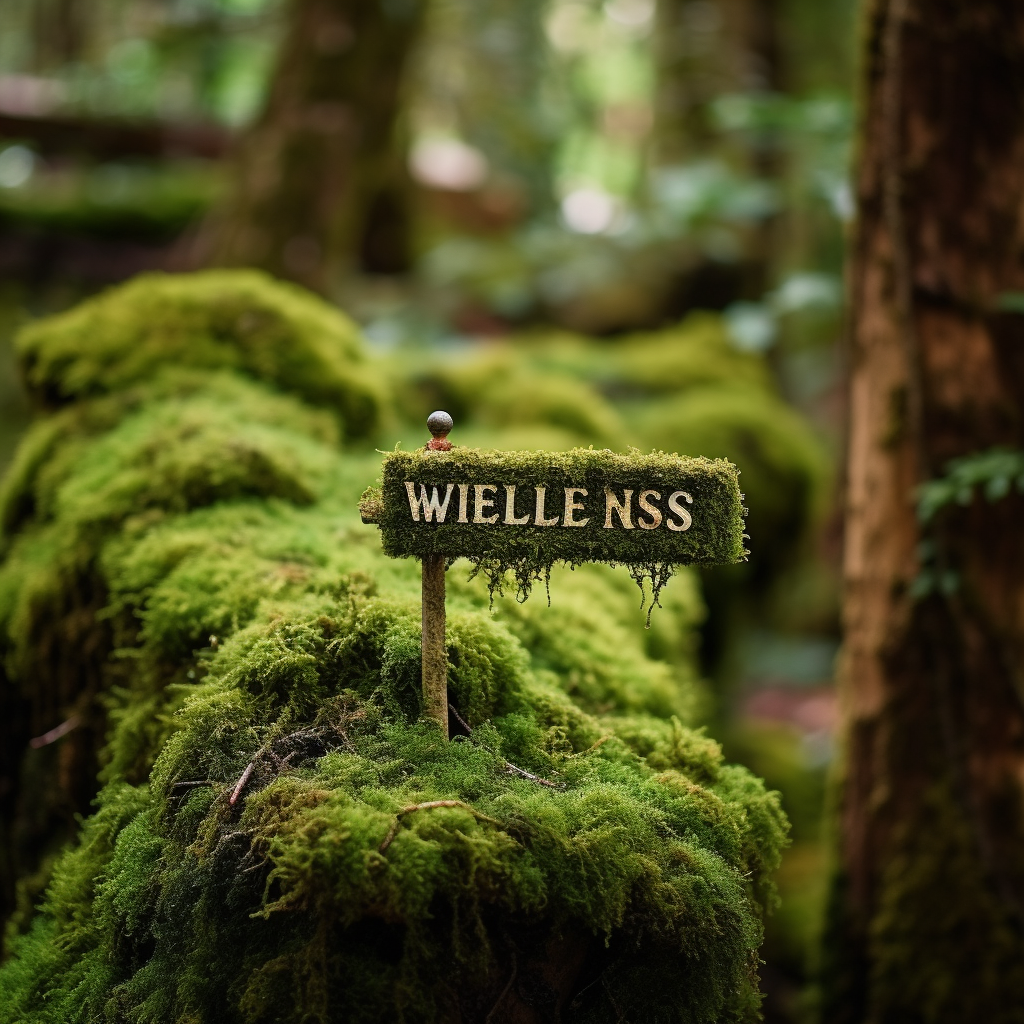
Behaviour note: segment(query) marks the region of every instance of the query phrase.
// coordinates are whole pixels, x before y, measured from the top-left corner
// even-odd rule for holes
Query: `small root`
[[[512,987],[517,975],[517,957],[513,951],[512,958],[512,970],[508,981],[487,1015],[483,1024],[490,1024],[499,1006],[505,998]]]

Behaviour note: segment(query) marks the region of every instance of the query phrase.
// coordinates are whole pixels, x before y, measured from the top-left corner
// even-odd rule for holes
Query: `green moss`
[[[745,387],[768,395],[772,394],[770,375],[763,361],[757,357],[738,351],[730,342],[722,319],[717,315],[702,312],[691,315],[679,326],[654,333],[632,335],[618,342],[604,381],[604,388],[628,397],[631,393],[652,396],[689,391],[726,384]]]
[[[675,397],[649,402],[635,415],[637,426],[649,443],[661,447],[670,446],[684,454],[729,459],[740,469],[740,486],[750,512],[746,526],[755,555],[753,561],[763,577],[775,577],[789,561],[823,507],[827,477],[824,452],[804,421],[778,399],[733,385],[704,388]]]
[[[730,344],[720,316],[702,312],[664,330],[597,342],[565,333],[529,335],[477,351],[461,351],[446,362],[405,351],[388,366],[401,398],[400,406],[417,424],[416,441],[422,436],[421,421],[433,408],[447,409],[456,421],[451,440],[465,446],[504,451],[538,449],[557,451],[590,445],[622,451],[628,447],[726,459],[736,465],[750,515],[751,554],[749,571],[724,575],[763,591],[791,566],[828,502],[828,459],[819,436],[779,395],[763,358],[738,351]],[[721,572],[715,581],[724,586]]]
[[[617,445],[623,434],[623,425],[612,405],[584,379],[535,364],[520,348],[500,346],[477,356],[454,363],[431,363],[413,371],[407,387],[406,403],[446,409],[462,426],[469,425],[476,432],[516,430],[540,426],[562,432],[571,444]]]
[[[350,437],[370,437],[380,423],[386,393],[368,366],[353,324],[334,309],[296,287],[275,281],[258,271],[222,270],[179,276],[148,273],[65,312],[24,329],[17,342],[28,385],[34,394],[50,404],[108,393],[147,381],[159,368],[178,365],[205,370],[232,369],[267,382],[310,403],[336,410]]]
[[[420,722],[418,566],[383,554],[377,531],[358,522],[357,495],[379,473],[379,456],[340,452],[332,425],[293,378],[202,361],[213,344],[199,327],[173,372],[155,367],[159,343],[144,336],[123,352],[104,335],[63,336],[54,325],[38,324],[26,347],[33,370],[77,397],[38,427],[7,486],[6,554],[0,569],[0,640],[8,682],[33,709],[32,736],[75,712],[88,724],[60,740],[62,759],[79,750],[98,759],[103,787],[75,845],[57,858],[42,907],[0,971],[0,1021],[126,1020],[159,1022],[483,1019],[502,997],[510,1015],[545,984],[553,965],[576,975],[566,1021],[750,1019],[756,1012],[756,949],[786,826],[776,798],[745,770],[724,765],[716,744],[684,725],[697,700],[692,634],[702,612],[692,575],[685,569],[654,630],[640,631],[629,580],[599,565],[555,576],[556,606],[490,600],[484,584],[451,571],[447,641],[451,699],[473,734],[447,742]],[[56,757],[51,768],[20,776],[19,807],[71,802]],[[5,868],[28,878],[56,833],[18,821],[23,840],[5,849]],[[132,322],[144,304],[130,288],[119,295]],[[148,322],[163,330],[157,301]],[[104,316],[121,317],[111,296]]]

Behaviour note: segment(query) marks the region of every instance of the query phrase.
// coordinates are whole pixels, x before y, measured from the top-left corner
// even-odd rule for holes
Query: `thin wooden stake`
[[[447,653],[445,637],[446,616],[445,599],[445,560],[444,555],[424,555],[422,562],[422,652],[421,656],[424,714],[438,722],[445,738],[449,738],[447,680]],[[426,445],[427,451],[448,451],[454,446],[446,439],[453,425],[452,417],[444,411],[436,411],[427,418],[427,425],[433,437]]]
[[[445,638],[446,615],[445,600],[445,560],[443,555],[425,555],[422,561],[422,680],[425,715],[436,720],[440,725],[444,736],[448,739],[447,653]]]

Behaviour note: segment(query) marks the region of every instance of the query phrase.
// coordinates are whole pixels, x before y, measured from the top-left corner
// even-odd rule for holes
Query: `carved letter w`
[[[437,487],[432,487],[432,495],[428,498],[426,485],[420,484],[418,498],[415,493],[415,486],[413,482],[405,481],[412,518],[416,522],[420,522],[420,509],[422,508],[424,521],[429,523],[434,521],[435,514],[438,523],[444,522],[450,498],[454,488],[454,484],[448,484],[443,501],[439,500]]]

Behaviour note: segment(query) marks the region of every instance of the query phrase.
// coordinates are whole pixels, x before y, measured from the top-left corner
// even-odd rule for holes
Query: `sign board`
[[[683,458],[662,453],[619,455],[606,450],[580,449],[563,453],[527,452],[488,452],[453,446],[449,451],[394,451],[384,458],[379,511],[375,517],[381,528],[384,552],[392,556],[499,557],[507,563],[522,559],[541,565],[598,561],[625,564],[705,565],[737,562],[743,558],[743,510],[736,467],[723,459]]]
[[[380,489],[369,488],[359,504],[363,521],[380,525],[384,552],[393,557],[416,556],[422,560],[422,665],[423,711],[448,737],[447,655],[445,625],[445,564],[450,558],[467,557],[488,575],[492,596],[509,569],[514,573],[519,599],[525,599],[534,580],[547,576],[555,563],[581,564],[592,561],[626,565],[639,585],[651,581],[651,609],[674,566],[734,563],[744,558],[744,514],[736,467],[724,459],[687,458],[661,453],[619,455],[607,450],[579,449],[562,453],[528,452],[489,452],[454,446],[446,440],[453,423],[447,412],[435,411],[426,422],[434,438],[422,449],[408,452],[397,450],[385,455]]]

